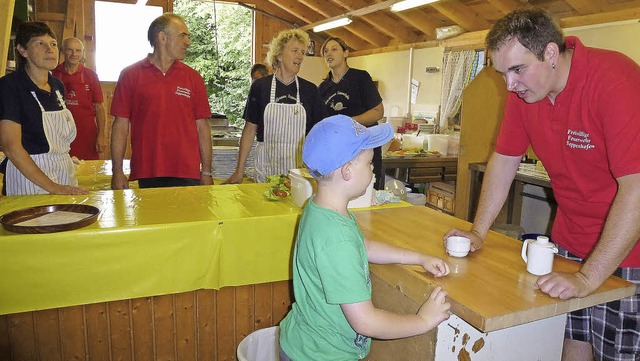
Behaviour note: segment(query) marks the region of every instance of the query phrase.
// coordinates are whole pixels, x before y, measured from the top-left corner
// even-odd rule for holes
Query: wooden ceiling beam
[[[368,24],[363,23],[361,19],[355,18],[352,23],[344,27],[346,29],[370,43],[380,47],[385,46],[389,43],[389,39],[384,35],[379,33],[375,30]]]
[[[382,1],[369,5],[369,3],[361,3],[361,7],[353,6],[353,2],[348,0],[326,0],[326,2],[330,2],[337,6],[347,9],[352,9],[347,12],[326,19],[320,22],[307,25],[310,29],[311,28],[322,23],[328,22],[345,16],[360,17],[390,8],[394,4],[403,0],[388,0]],[[323,0],[316,0],[315,3],[321,3]]]
[[[36,15],[37,21],[45,22],[50,21],[64,22],[66,15],[62,13],[42,12],[38,12]]]
[[[436,25],[431,22],[427,17],[422,10],[418,9],[413,9],[409,10],[395,13],[395,15],[409,24],[422,32],[432,39],[435,39],[436,35]]]
[[[302,3],[296,0],[269,0],[269,2],[287,12],[303,20],[307,23],[311,23],[319,21],[324,20],[324,17]]]
[[[325,18],[329,18],[341,15],[344,11],[341,9],[331,5],[329,1],[323,0],[300,0],[300,2],[304,4],[308,7],[319,13],[325,17]]]
[[[341,28],[337,29],[332,29],[325,32],[331,36],[340,38],[347,42],[348,46],[353,49],[361,49],[368,48],[375,43],[373,43],[353,32],[347,28]],[[299,1],[323,16],[328,18],[337,16],[345,11],[345,9],[331,4],[327,1],[319,0],[301,0]],[[368,34],[367,37],[378,38],[374,35]],[[383,41],[386,39],[380,39]]]
[[[417,38],[417,35],[409,30],[409,28],[402,26],[398,26],[398,21],[396,18],[395,20],[383,13],[373,14],[361,17],[361,19],[380,31],[389,37],[404,43],[416,42]]]
[[[287,23],[293,27],[299,27],[306,22],[301,19],[296,17],[292,14],[278,6],[274,5],[270,1],[266,0],[255,0],[250,3],[254,5],[257,11],[271,17]]]
[[[559,23],[562,28],[570,28],[584,26],[630,20],[640,19],[640,7],[636,7],[628,9],[596,14],[587,15],[560,19]]]
[[[397,26],[397,20],[395,20],[385,13],[386,11],[382,10],[380,11],[360,16],[361,19],[385,34],[391,38],[395,38],[404,43],[412,42],[416,41],[416,35],[412,33],[406,28]],[[356,10],[367,8],[369,4],[362,0],[351,0],[346,7],[352,14]]]
[[[522,3],[516,0],[487,0],[488,4],[489,3],[505,15],[514,10],[518,9]]]
[[[357,35],[347,29],[337,28],[339,29],[332,29],[326,32],[329,36],[334,37],[340,38],[345,41],[348,47],[352,49],[367,49],[375,46],[375,44],[369,42]],[[316,55],[322,56],[321,53]],[[320,53],[322,50],[320,48]]]
[[[489,28],[490,24],[476,12],[475,12],[458,0],[447,0],[433,3],[430,4],[433,8],[463,28],[468,31],[475,31]]]
[[[315,23],[324,19],[322,15],[296,0],[269,0],[273,4],[280,7],[284,10],[288,11],[308,23]],[[356,20],[351,24],[345,28],[366,41],[377,46],[384,46],[388,44],[388,39],[383,35],[377,32],[376,30],[366,26]],[[309,30],[306,25],[300,28],[306,30]]]
[[[588,0],[563,0],[573,8],[580,14],[583,15],[594,14],[602,12],[602,8],[594,1]]]

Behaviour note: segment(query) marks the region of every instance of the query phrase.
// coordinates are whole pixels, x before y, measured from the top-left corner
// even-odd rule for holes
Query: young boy
[[[383,243],[365,239],[347,205],[350,200],[364,194],[372,179],[372,149],[388,142],[393,137],[393,128],[387,124],[367,128],[347,116],[337,115],[322,120],[311,129],[303,146],[302,159],[318,182],[317,194],[309,199],[301,217],[293,261],[293,282],[296,303],[280,325],[280,361],[333,360],[356,360],[366,357],[370,348],[370,338],[389,339],[408,337],[427,332],[449,317],[448,311],[450,306],[445,299],[447,294],[441,287],[437,287],[415,315],[401,315],[375,308],[371,301],[371,286],[368,263],[395,263],[420,265],[438,278],[449,273],[449,266],[441,259]]]

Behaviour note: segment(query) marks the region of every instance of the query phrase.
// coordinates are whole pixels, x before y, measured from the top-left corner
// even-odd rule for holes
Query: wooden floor
[[[112,361],[196,360],[219,361],[236,359],[236,347],[244,337],[255,330],[275,325],[284,318],[292,302],[292,287],[289,280],[273,283],[225,288],[218,290],[201,290],[184,293],[53,309],[0,316],[0,360],[13,361],[99,360]]]

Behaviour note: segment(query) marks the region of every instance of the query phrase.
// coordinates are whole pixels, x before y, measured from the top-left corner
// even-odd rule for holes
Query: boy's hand
[[[424,255],[421,265],[425,270],[431,273],[436,277],[446,276],[450,271],[448,264],[443,260],[439,258],[426,255]]]
[[[443,321],[449,318],[450,314],[449,315],[450,304],[446,300],[447,293],[442,286],[437,286],[432,292],[428,298],[418,311],[418,315],[423,319],[430,330],[438,326]]]

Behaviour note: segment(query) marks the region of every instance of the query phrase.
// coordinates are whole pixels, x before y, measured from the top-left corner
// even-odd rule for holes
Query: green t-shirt
[[[290,312],[281,323],[280,342],[285,353],[294,361],[318,360],[335,361],[357,360],[366,357],[370,348],[370,338],[356,333],[348,323],[340,307],[341,304],[357,303],[371,299],[371,284],[366,250],[363,236],[352,214],[347,218],[334,211],[316,205],[311,197],[303,211],[299,225],[293,260],[293,281],[295,301]]]

